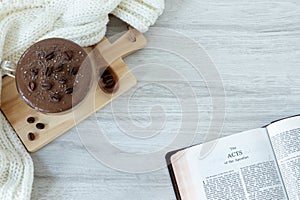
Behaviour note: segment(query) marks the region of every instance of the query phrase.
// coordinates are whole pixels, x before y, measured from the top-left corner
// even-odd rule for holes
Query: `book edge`
[[[182,200],[180,194],[178,185],[176,179],[172,164],[171,159],[172,156],[178,152],[187,148],[182,148],[184,149],[181,149],[169,152],[165,155],[165,159],[167,164],[168,170],[172,184],[174,192],[175,192],[176,199],[178,200]]]

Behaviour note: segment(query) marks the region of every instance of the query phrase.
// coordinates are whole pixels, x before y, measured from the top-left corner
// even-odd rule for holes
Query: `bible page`
[[[286,188],[287,194],[290,200],[300,200],[300,116],[279,121],[268,126],[267,128],[271,141],[279,167],[281,172],[282,178]]]
[[[245,200],[254,200],[277,199],[283,200],[287,199],[286,193],[282,181],[279,171],[266,129],[257,129],[225,137],[218,140],[216,145],[209,155],[200,159],[200,152],[204,145],[211,145],[210,142],[202,145],[198,145],[179,152],[173,155],[171,159],[175,175],[181,196],[182,200],[221,200],[226,199]]]

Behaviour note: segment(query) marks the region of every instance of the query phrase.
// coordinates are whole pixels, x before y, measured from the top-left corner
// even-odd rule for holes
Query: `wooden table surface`
[[[226,95],[226,114],[222,134],[227,135],[246,130],[260,127],[276,119],[300,113],[300,2],[296,0],[268,0],[264,1],[216,0],[203,1],[197,0],[167,0],[164,14],[160,18],[154,26],[168,28],[179,32],[194,40],[206,50],[216,66],[223,81]],[[32,199],[59,199],[86,200],[141,199],[145,200],[162,199],[175,199],[168,173],[166,168],[146,173],[137,174],[118,171],[101,163],[91,156],[80,141],[77,130],[73,129],[36,153],[31,153],[34,162],[35,174],[32,195]],[[135,152],[147,152],[158,150],[169,143],[171,137],[180,121],[180,107],[176,101],[176,97],[163,86],[184,87],[181,82],[175,81],[166,82],[160,81],[160,77],[166,77],[167,69],[157,70],[151,73],[149,69],[139,67],[135,74],[139,82],[132,99],[130,115],[119,115],[120,120],[126,121],[131,117],[136,125],[144,126],[151,122],[150,113],[151,107],[158,104],[165,108],[165,114],[152,112],[153,120],[159,120],[162,116],[166,116],[169,121],[164,128],[165,133],[152,138],[135,140],[122,134],[111,115],[112,111],[111,106],[106,107],[95,115],[101,122],[111,143],[126,151]],[[190,65],[169,53],[151,49],[145,49],[125,59],[129,67],[133,69],[145,63],[160,62],[184,73],[189,75]],[[209,125],[211,109],[210,97],[208,93],[203,80],[195,78],[191,71],[190,82],[196,94],[199,105],[200,124],[194,142],[199,143],[203,141]],[[126,25],[112,16],[108,28],[108,36],[118,33],[125,29]],[[125,95],[116,100],[115,105],[123,105],[129,97]],[[91,118],[86,121],[86,126],[95,119]],[[85,126],[84,122],[81,127]]]

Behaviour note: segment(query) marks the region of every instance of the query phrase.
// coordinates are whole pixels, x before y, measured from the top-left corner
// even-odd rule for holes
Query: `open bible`
[[[256,129],[221,138],[217,140],[168,153],[166,158],[174,189],[178,200],[263,200],[267,199],[272,200],[300,200],[300,116],[296,116],[274,122],[263,128]],[[209,154],[204,157],[200,156],[201,149],[206,145],[214,146]]]

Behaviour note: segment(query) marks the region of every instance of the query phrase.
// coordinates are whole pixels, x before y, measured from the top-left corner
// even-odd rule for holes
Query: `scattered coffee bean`
[[[28,139],[31,141],[35,140],[35,134],[31,132],[29,132],[28,135]]]
[[[104,84],[106,84],[112,80],[113,80],[113,77],[109,77],[111,78],[103,78],[102,80]]]
[[[65,77],[61,77],[58,81],[59,83],[64,84],[68,81],[67,80]]]
[[[30,81],[28,84],[28,89],[32,92],[35,90],[36,86],[35,82],[34,81]]]
[[[55,72],[59,72],[63,70],[63,63],[58,64],[56,67],[55,67],[53,71]]]
[[[70,69],[70,73],[74,75],[76,75],[78,73],[79,69],[78,67],[73,67]]]
[[[48,66],[47,66],[45,71],[44,74],[45,75],[48,77],[51,76],[52,72],[52,68]]]
[[[101,77],[101,80],[103,84],[103,87],[109,89],[113,88],[115,85],[115,81],[113,76],[109,70],[107,68],[103,73]]]
[[[104,87],[107,88],[113,88],[115,85],[115,81],[112,79],[108,80],[104,82]]]
[[[102,74],[100,78],[99,84],[102,89],[106,92],[110,93],[113,92],[113,91],[116,86],[116,82],[115,77],[112,72],[108,69],[106,69]]]
[[[56,52],[52,51],[48,53],[47,53],[45,57],[46,60],[48,61],[55,57],[55,53]]]
[[[70,87],[65,89],[65,94],[71,94],[73,91],[73,87]]]
[[[110,74],[105,73],[103,77],[104,78],[111,78],[112,76],[112,74],[108,73]]]
[[[106,82],[110,80],[113,80],[113,76],[109,75],[105,75],[107,76],[102,77],[103,82]]]
[[[71,60],[73,57],[73,51],[69,50],[64,52],[65,57],[67,60]]]
[[[113,76],[110,74],[104,74],[106,75],[102,76],[102,78],[104,81],[107,80],[113,79]]]
[[[37,75],[38,73],[38,69],[36,68],[31,68],[30,71],[32,75]]]
[[[28,117],[27,120],[28,123],[34,123],[35,122],[35,118],[33,117]]]
[[[50,99],[52,102],[56,103],[60,101],[61,99],[60,95],[56,94],[55,94],[51,96]]]
[[[46,83],[42,83],[41,86],[42,90],[47,91],[45,90],[50,90],[52,88],[52,84],[48,82],[44,82]]]
[[[36,126],[37,129],[44,129],[45,128],[45,124],[41,123],[37,123]]]

